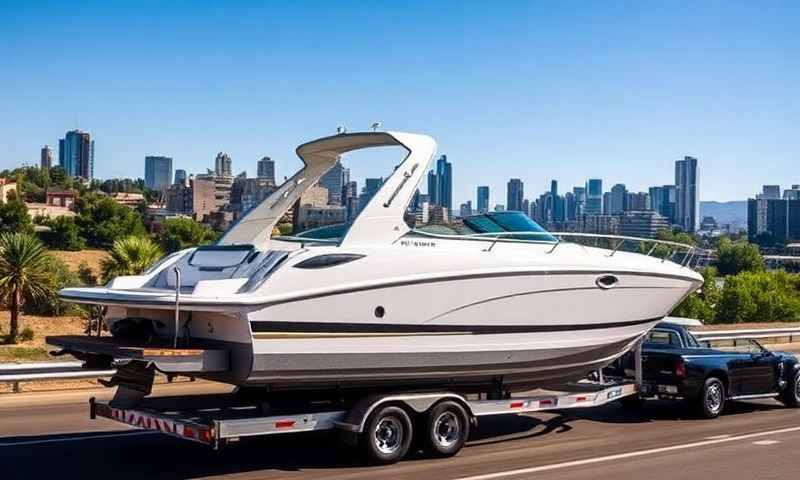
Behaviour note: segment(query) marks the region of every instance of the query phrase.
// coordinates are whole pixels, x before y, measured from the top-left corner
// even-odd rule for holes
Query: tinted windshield
[[[521,212],[513,211],[506,212],[493,212],[464,218],[464,225],[477,233],[527,232],[531,232],[535,235],[531,235],[519,236],[522,238],[531,240],[550,241],[557,241],[548,232],[537,223]]]

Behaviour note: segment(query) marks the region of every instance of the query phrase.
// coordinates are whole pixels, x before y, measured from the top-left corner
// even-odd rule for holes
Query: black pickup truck
[[[640,399],[649,398],[684,400],[704,417],[715,418],[721,414],[727,400],[740,400],[775,397],[789,407],[800,407],[800,364],[793,354],[769,351],[754,340],[731,340],[730,345],[712,349],[699,343],[684,326],[675,323],[661,322],[649,333],[642,346],[642,372],[643,382],[640,392]],[[610,367],[609,374],[620,374],[622,369],[630,375],[633,368],[633,355],[626,355]]]

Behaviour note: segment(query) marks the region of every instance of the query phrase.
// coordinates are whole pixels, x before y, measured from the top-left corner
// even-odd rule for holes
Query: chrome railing
[[[652,256],[658,253],[658,246],[667,247],[667,255],[660,257],[663,263],[678,253],[683,253],[683,258],[677,263],[683,266],[689,266],[698,254],[705,251],[695,246],[666,240],[607,234],[569,232],[497,232],[456,235],[437,234],[413,229],[414,233],[429,237],[445,239],[456,239],[492,241],[485,251],[491,251],[498,242],[523,243],[535,243],[553,245],[546,253],[552,253],[563,243],[579,243],[566,241],[565,238],[571,238],[592,239],[596,241],[596,246],[609,250],[609,257],[614,256],[626,243],[635,242],[640,245],[651,245],[646,252],[636,252],[648,256]],[[599,246],[599,240],[608,240],[609,244],[608,248]],[[529,239],[520,237],[533,237]]]

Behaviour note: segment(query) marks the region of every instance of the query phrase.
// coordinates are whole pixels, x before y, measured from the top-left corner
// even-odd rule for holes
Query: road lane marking
[[[705,440],[715,440],[720,439],[729,438],[733,435],[727,434],[723,435],[720,435],[705,437]]]
[[[764,446],[774,445],[775,444],[780,443],[780,441],[774,440],[764,440],[760,441],[757,441],[753,442],[753,445]]]
[[[755,438],[793,432],[800,432],[800,426],[753,433],[701,441],[690,443],[630,452],[619,454],[558,463],[554,464],[511,470],[458,478],[455,480],[488,480],[555,470],[618,460],[682,450]]]
[[[155,431],[134,431],[132,432],[122,432],[115,434],[106,434],[90,435],[78,437],[66,437],[51,439],[33,440],[29,441],[11,442],[0,443],[0,447],[26,446],[52,443],[69,442],[98,439],[111,438],[119,438],[160,433]]]

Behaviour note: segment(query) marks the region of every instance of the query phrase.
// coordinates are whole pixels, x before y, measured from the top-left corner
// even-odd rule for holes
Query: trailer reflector
[[[522,408],[524,406],[524,402],[522,401],[515,401],[517,402],[513,402],[510,404],[510,408],[514,409],[518,408]]]
[[[275,422],[275,428],[289,428],[294,427],[295,423],[297,423],[293,420],[280,420]]]

